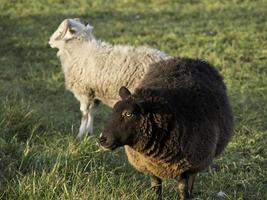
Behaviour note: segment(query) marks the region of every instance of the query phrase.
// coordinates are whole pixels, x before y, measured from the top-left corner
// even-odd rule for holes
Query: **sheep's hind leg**
[[[152,175],[151,176],[151,185],[152,189],[156,192],[156,200],[162,200],[162,181],[159,177]]]
[[[89,133],[91,136],[93,133],[93,126],[94,120],[96,109],[98,106],[100,102],[98,99],[94,99],[94,100],[90,105],[89,107],[88,118],[86,126],[86,133]]]

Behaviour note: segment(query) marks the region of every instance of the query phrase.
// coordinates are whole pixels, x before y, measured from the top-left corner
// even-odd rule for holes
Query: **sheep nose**
[[[100,144],[104,144],[107,140],[107,138],[103,136],[102,132],[99,137],[99,140]]]

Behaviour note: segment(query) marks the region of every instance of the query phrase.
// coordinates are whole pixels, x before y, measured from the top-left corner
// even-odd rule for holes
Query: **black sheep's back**
[[[157,95],[166,99],[178,122],[183,124],[187,129],[185,134],[206,134],[196,130],[208,124],[215,124],[219,127],[218,142],[216,150],[216,155],[220,154],[227,144],[233,133],[233,120],[232,111],[228,99],[225,85],[222,77],[214,67],[208,63],[200,60],[187,58],[174,58],[151,65],[150,71],[147,73],[139,87],[140,90],[146,90],[148,89],[153,91],[153,95]]]

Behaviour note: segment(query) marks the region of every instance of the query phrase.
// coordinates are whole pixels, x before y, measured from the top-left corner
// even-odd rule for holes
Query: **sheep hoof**
[[[88,134],[83,132],[79,132],[77,136],[78,140],[79,139],[85,138]]]

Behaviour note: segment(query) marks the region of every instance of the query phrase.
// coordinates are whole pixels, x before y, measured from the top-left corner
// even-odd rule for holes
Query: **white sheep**
[[[57,55],[60,59],[65,78],[66,88],[71,91],[80,102],[80,109],[82,113],[82,117],[78,138],[93,132],[93,123],[95,110],[99,102],[98,99],[111,108],[119,98],[118,92],[121,86],[124,85],[132,91],[137,87],[148,70],[150,64],[171,58],[172,57],[159,50],[143,47],[135,47],[123,45],[113,45],[96,39],[92,33],[93,27],[89,25],[85,25],[80,19],[65,19],[51,37],[49,43],[52,48],[58,48]]]

